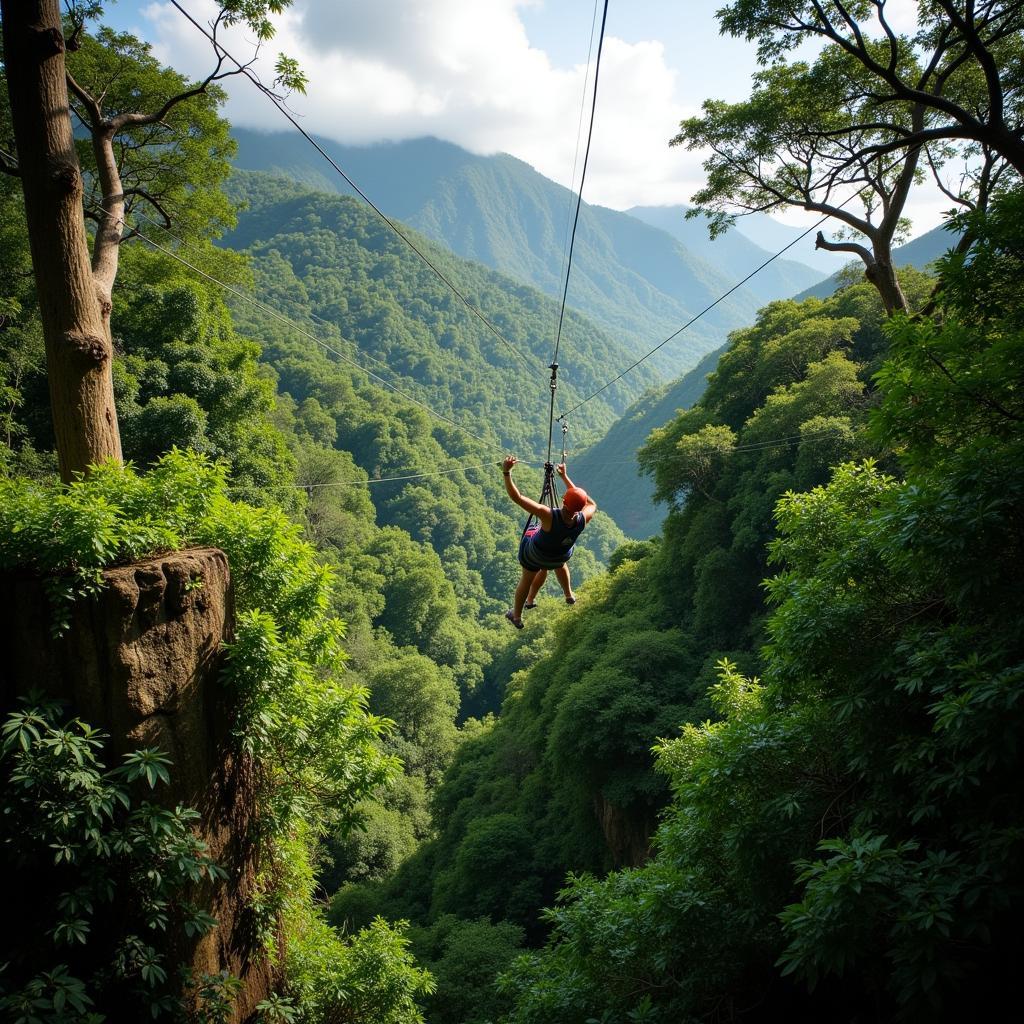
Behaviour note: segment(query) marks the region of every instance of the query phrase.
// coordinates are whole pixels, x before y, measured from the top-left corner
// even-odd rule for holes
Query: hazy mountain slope
[[[845,261],[843,255],[815,248],[815,232],[802,236],[807,228],[785,223],[765,213],[754,213],[738,217],[735,225],[730,231],[744,236],[754,244],[770,252],[775,252],[792,243],[792,247],[787,250],[786,257],[816,269],[820,277],[841,268]]]
[[[639,398],[608,431],[603,439],[573,460],[573,475],[593,493],[601,508],[610,514],[628,536],[639,539],[650,537],[659,531],[666,509],[653,501],[653,480],[637,472],[636,452],[652,430],[670,421],[679,410],[691,407],[703,394],[709,374],[713,372],[721,355],[729,346],[725,345],[702,358],[700,363],[680,379],[651,390]]]
[[[893,250],[893,256],[896,266],[912,266],[923,271],[956,244],[958,236],[945,230],[941,225]],[[809,297],[828,298],[839,288],[842,282],[842,272],[837,272],[805,290],[795,297],[802,300]]]
[[[388,214],[408,223],[464,258],[476,260],[555,296],[561,295],[566,231],[572,200],[570,192],[509,155],[479,156],[434,138],[362,147],[344,146],[321,139],[323,145]],[[735,276],[717,265],[717,251],[705,237],[692,249],[674,236],[626,214],[583,203],[568,302],[611,331],[635,354],[650,348],[735,283]],[[237,167],[272,171],[316,187],[344,193],[349,189],[312,148],[286,133],[268,135],[236,129],[239,146]],[[766,297],[783,297],[793,288],[769,295],[743,288],[650,361],[664,375],[675,376],[694,365],[708,351],[722,344],[728,331],[749,322]],[[550,348],[555,330],[554,320],[541,331]],[[743,245],[738,235],[731,245]]]
[[[702,251],[707,248],[706,258],[736,280],[740,280],[771,257],[773,251],[754,244],[738,230],[730,230],[711,242],[704,219],[686,219],[687,207],[683,205],[655,206],[638,206],[625,211],[630,215],[670,234],[692,251]],[[821,271],[795,260],[779,257],[752,277],[745,287],[764,302],[794,294],[821,280]]]
[[[959,235],[946,230],[941,225],[906,243],[895,251],[897,265],[911,265],[924,271],[932,263],[957,244]]]

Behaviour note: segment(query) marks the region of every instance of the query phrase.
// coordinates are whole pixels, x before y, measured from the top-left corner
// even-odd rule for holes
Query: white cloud
[[[308,95],[293,97],[290,105],[310,131],[343,143],[363,144],[433,135],[479,153],[509,152],[550,178],[568,186],[573,166],[586,66],[557,66],[543,50],[531,45],[520,14],[537,0],[298,0],[277,22],[278,32],[257,63],[264,81],[272,82],[274,57],[279,50],[298,58],[309,79]],[[686,202],[703,181],[700,155],[667,146],[681,119],[695,113],[703,92],[681,101],[679,77],[658,40],[628,42],[611,34],[605,40],[594,135],[584,199],[616,208]],[[188,74],[201,75],[212,65],[209,43],[165,0],[155,0],[142,10],[157,57]],[[267,130],[285,129],[288,124],[247,81],[230,81],[227,115],[235,124]],[[915,234],[937,224],[944,206],[932,188],[915,192],[910,205]],[[891,0],[887,9],[899,30],[912,31],[916,6],[911,0]],[[719,81],[721,52],[707,46],[687,69],[691,90],[695,72],[713,67]],[[248,60],[255,47],[245,31],[236,28],[222,37],[238,59]],[[206,24],[217,9],[213,0],[181,0],[197,19]],[[795,225],[811,222],[800,210],[786,210],[775,215]],[[744,79],[750,68],[736,67],[735,75]]]
[[[531,45],[519,14],[525,0],[373,0],[305,0],[278,20],[278,32],[270,48],[298,58],[309,78],[308,96],[294,97],[291,105],[309,130],[340,142],[361,143],[435,135],[480,153],[509,152],[558,182],[569,184],[586,67],[556,67],[545,52]],[[629,43],[608,35],[605,42],[593,145],[584,198],[616,208],[685,201],[701,181],[698,157],[680,150],[669,150],[667,141],[687,111],[676,97],[676,74],[666,63],[663,45],[654,41]],[[196,76],[209,66],[209,44],[170,6],[157,1],[145,9],[158,58]],[[282,119],[248,82],[229,83],[228,117],[236,124],[265,129],[286,127]],[[253,42],[237,29],[223,36],[227,46],[239,59],[249,59]],[[192,0],[185,5],[200,20],[207,23],[215,8],[211,0]],[[272,80],[272,56],[268,51],[258,65],[264,80]]]

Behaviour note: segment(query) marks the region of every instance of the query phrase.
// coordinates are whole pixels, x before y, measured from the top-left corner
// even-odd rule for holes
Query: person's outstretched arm
[[[566,465],[565,463],[561,463],[555,468],[567,488],[571,488],[575,486],[569,477],[568,477]]]
[[[502,466],[505,488],[508,495],[513,501],[529,513],[537,517],[541,522],[542,527],[548,532],[551,528],[551,516],[550,509],[522,495],[519,491],[512,478],[512,470],[518,461],[516,457],[509,455],[504,460]]]
[[[581,511],[582,514],[586,523],[589,523],[597,510],[597,506],[593,499],[588,499],[587,503]]]

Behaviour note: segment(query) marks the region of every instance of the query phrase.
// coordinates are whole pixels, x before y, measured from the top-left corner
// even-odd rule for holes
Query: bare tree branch
[[[143,200],[152,206],[158,213],[163,221],[163,226],[169,230],[172,225],[172,221],[170,216],[157,198],[149,192],[140,187],[132,187],[124,190],[123,196],[126,198],[130,196],[135,196]]]
[[[899,43],[898,38],[889,24],[885,14],[885,0],[872,0],[876,10],[878,20],[887,38],[890,52],[889,65],[890,72],[895,72],[898,66],[899,56]]]
[[[874,258],[870,250],[864,246],[851,241],[833,242],[826,239],[821,231],[816,234],[815,248],[833,252],[846,252],[859,256],[866,266],[874,263]]]
[[[962,32],[968,47],[984,73],[991,104],[990,111],[990,118],[1000,124],[1003,124],[1004,102],[1004,94],[999,72],[989,46],[982,41],[978,34],[973,15],[973,4],[967,5],[970,12],[969,18],[962,18],[956,5],[945,0],[938,0],[938,6],[945,12],[951,23]]]
[[[70,72],[66,70],[65,75],[68,87],[84,107],[88,116],[90,128],[98,129],[102,126],[103,120],[100,105],[92,95],[74,79]]]

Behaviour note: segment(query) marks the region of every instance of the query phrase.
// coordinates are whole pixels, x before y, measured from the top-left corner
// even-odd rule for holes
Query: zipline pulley
[[[547,460],[549,464],[551,462],[555,396],[557,388],[557,375],[559,366],[557,362],[552,362],[549,367],[551,371],[550,382],[549,432],[548,437]]]

